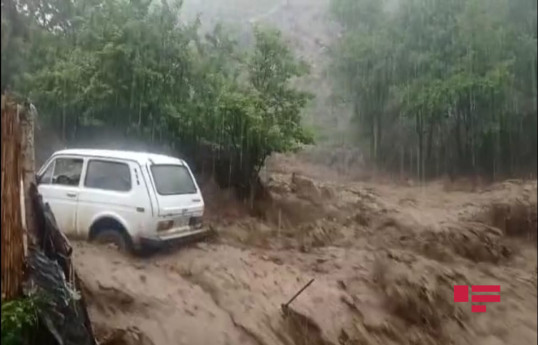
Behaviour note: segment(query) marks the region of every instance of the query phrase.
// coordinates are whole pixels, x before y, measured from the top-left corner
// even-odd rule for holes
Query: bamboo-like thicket
[[[21,153],[21,133],[17,105],[2,95],[1,108],[1,148],[2,152],[1,169],[1,265],[1,280],[2,300],[10,300],[20,295],[23,276],[24,255],[23,232],[21,209],[21,180],[22,176]]]
[[[332,0],[335,18],[342,25],[343,31],[332,50],[335,81],[353,108],[360,140],[370,149],[370,158],[379,165],[406,175],[415,175],[422,179],[448,174],[477,174],[495,179],[510,177],[527,177],[536,173],[537,161],[537,77],[537,2],[524,0],[403,0],[399,1],[379,0]]]

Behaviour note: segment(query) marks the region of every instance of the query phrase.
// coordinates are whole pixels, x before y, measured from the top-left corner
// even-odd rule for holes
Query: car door
[[[70,157],[63,156],[52,159],[38,178],[38,192],[42,195],[44,203],[48,203],[54,215],[59,228],[64,233],[70,235],[76,234],[76,215],[78,198],[80,190],[80,184],[84,163],[84,159],[80,157]]]
[[[137,164],[133,162],[101,158],[90,158],[87,163],[87,169],[79,197],[77,216],[77,224],[81,235],[87,234],[94,221],[101,218],[112,218],[121,222],[131,236],[143,230],[146,224],[144,222],[146,213],[151,215],[151,206],[149,202],[147,192],[141,187]]]

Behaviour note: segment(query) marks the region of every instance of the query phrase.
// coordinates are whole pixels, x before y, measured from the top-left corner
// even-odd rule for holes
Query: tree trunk
[[[400,148],[400,180],[403,181],[404,175],[405,163],[404,158],[405,160],[405,150],[404,145],[401,145]]]
[[[378,176],[377,175],[378,163],[378,153],[379,133],[379,124],[377,116],[375,116],[374,119],[374,144],[373,151],[374,171],[374,177]]]
[[[65,95],[66,91],[66,81],[64,81],[64,88],[63,92],[64,98],[63,96],[62,113],[62,138],[64,145],[66,142],[66,125],[67,127],[66,120],[67,122],[66,115],[66,108],[65,103],[66,105],[66,99]]]
[[[514,157],[512,153],[513,144],[512,135],[512,128],[509,127],[508,130],[508,175],[512,176],[514,172]],[[509,124],[513,126],[512,122]]]
[[[463,155],[463,147],[461,135],[461,116],[460,112],[457,112],[456,127],[456,135],[457,157],[456,161],[452,163],[452,165],[456,165],[456,173],[458,173],[461,171],[464,158]]]
[[[149,116],[149,118],[151,122],[151,136],[150,134],[151,140],[151,144],[154,144],[155,140],[154,136],[155,130],[155,121],[154,117],[152,113],[150,113]]]
[[[420,154],[420,149],[418,143],[417,145],[415,154],[416,162],[416,176],[418,181],[420,181],[420,158],[419,160]]]
[[[427,149],[425,160],[425,164],[428,169],[428,173],[427,174],[425,169],[423,169],[423,172],[425,176],[429,177],[431,170],[432,161],[431,157],[432,151],[433,131],[434,125],[433,120],[430,120],[428,131],[428,134],[426,146],[426,151]]]
[[[416,117],[417,125],[418,142],[417,153],[417,173],[419,181],[422,182],[424,177],[424,144],[423,119],[421,114],[417,114],[417,119]]]
[[[2,95],[1,108],[1,146],[2,150],[1,169],[2,173],[1,184],[1,196],[2,200],[1,215],[1,301],[9,300],[19,297],[22,291],[24,257],[25,253],[21,194],[22,166],[20,158],[21,154],[21,135],[18,110],[17,105],[9,100],[7,96]]]
[[[30,196],[30,188],[32,184],[36,184],[35,175],[35,158],[34,137],[35,121],[37,116],[37,112],[34,106],[30,104],[23,109],[21,109],[22,148],[21,149],[22,153],[23,187],[25,196]],[[25,226],[31,242],[35,244],[35,241],[37,233],[37,226],[35,223],[35,212],[33,204],[30,198],[26,197],[24,201]]]
[[[64,144],[66,141],[66,118],[65,105],[62,110],[62,140]]]
[[[371,132],[370,145],[370,157],[371,161],[375,163],[376,156],[375,152],[376,148],[376,137],[375,122],[375,118],[376,117],[372,118],[371,129],[370,127]]]
[[[72,133],[72,138],[71,138],[75,143],[76,141],[78,128],[80,123],[80,118],[78,114],[76,114],[74,120],[74,127]],[[33,125],[35,129],[35,119],[34,117],[34,121]]]

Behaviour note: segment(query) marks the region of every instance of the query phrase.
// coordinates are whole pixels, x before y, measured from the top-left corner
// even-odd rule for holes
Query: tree
[[[333,12],[345,32],[333,49],[333,64],[336,78],[352,103],[362,136],[371,140],[369,144],[372,161],[392,169],[399,166],[401,172],[415,172],[420,179],[437,176],[444,173],[487,174],[493,177],[507,176],[536,170],[536,98],[536,25],[536,4],[525,0],[497,0],[486,2],[478,0],[405,0],[395,3],[371,0],[333,0]],[[352,20],[360,16],[364,21]],[[400,139],[395,145],[394,136]]]
[[[255,30],[255,46],[245,51],[240,49],[225,28],[218,25],[213,32],[202,37],[198,32],[199,22],[185,23],[180,20],[181,1],[156,3],[146,0],[103,0],[81,1],[58,0],[45,5],[38,2],[15,10],[18,16],[26,20],[24,26],[32,29],[32,41],[26,44],[25,63],[11,78],[17,91],[30,97],[46,121],[59,131],[65,142],[75,142],[83,130],[94,127],[99,131],[112,131],[119,136],[158,145],[172,145],[196,165],[205,146],[210,148],[212,170],[222,185],[231,185],[248,191],[257,178],[257,172],[269,154],[293,149],[312,139],[301,126],[301,112],[310,96],[290,86],[290,80],[307,72],[306,66],[295,58],[279,33],[271,29]],[[2,58],[17,63],[2,49]]]

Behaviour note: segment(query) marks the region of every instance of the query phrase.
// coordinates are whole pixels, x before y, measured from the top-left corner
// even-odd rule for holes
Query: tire
[[[102,244],[111,244],[117,247],[119,251],[128,253],[132,252],[132,247],[130,239],[120,231],[113,229],[106,229],[98,232],[95,236],[93,240],[94,242]]]

